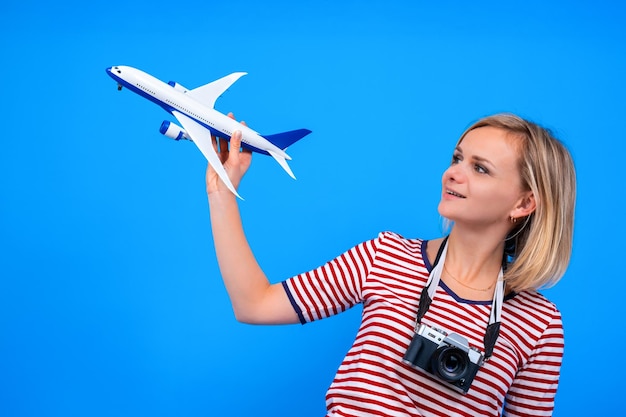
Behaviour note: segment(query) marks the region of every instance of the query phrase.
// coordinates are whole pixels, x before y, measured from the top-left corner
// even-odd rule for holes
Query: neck
[[[445,264],[449,276],[460,284],[476,289],[492,288],[496,281],[501,267],[504,248],[503,239],[490,239],[487,233],[474,234],[462,232],[455,224],[449,236],[447,255]]]

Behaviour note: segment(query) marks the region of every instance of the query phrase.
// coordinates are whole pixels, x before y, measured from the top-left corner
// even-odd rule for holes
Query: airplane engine
[[[188,89],[174,81],[169,81],[168,84],[169,85],[173,87],[174,89],[183,93],[185,93],[189,90]]]
[[[159,130],[161,134],[165,135],[167,137],[178,141],[182,139],[191,140],[187,134],[185,130],[175,124],[174,124],[169,121],[163,121]]]

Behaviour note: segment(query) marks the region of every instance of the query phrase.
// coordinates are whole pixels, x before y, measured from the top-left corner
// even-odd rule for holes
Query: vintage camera
[[[479,368],[483,363],[483,355],[476,349],[469,346],[467,339],[455,333],[448,334],[442,330],[420,324],[403,358],[405,363],[422,369],[451,384],[453,388],[465,394],[469,389]]]

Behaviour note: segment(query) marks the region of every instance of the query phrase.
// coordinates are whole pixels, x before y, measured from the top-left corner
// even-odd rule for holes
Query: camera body
[[[477,349],[470,347],[466,338],[455,333],[449,334],[442,330],[422,324],[420,324],[404,356],[403,361],[408,364],[422,369],[432,374],[441,380],[447,382],[456,390],[466,395],[475,376],[483,362],[483,355]]]

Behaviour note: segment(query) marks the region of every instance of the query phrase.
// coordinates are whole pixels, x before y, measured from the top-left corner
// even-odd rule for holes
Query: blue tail
[[[300,129],[271,135],[263,135],[263,137],[281,149],[284,150],[291,145],[305,136],[311,133],[311,130],[305,129]]]

